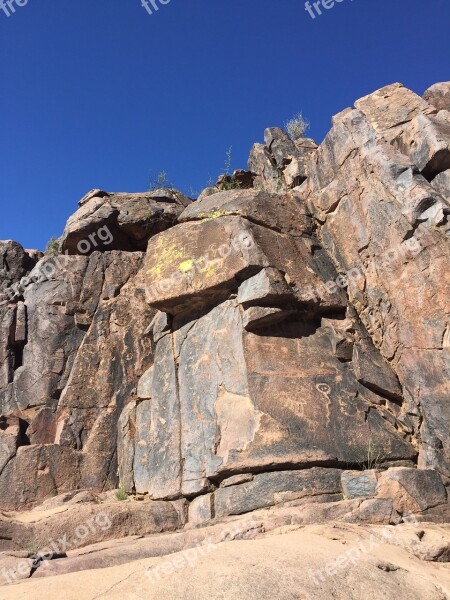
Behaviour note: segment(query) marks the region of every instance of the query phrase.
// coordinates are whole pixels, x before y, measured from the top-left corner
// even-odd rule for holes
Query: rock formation
[[[224,176],[194,202],[173,189],[131,195],[94,190],[85,196],[63,232],[60,254],[43,256],[10,241],[0,242],[0,506],[0,548],[6,551],[8,565],[21,558],[13,555],[33,540],[44,544],[52,527],[61,532],[97,515],[96,501],[111,515],[112,529],[92,542],[128,535],[179,531],[175,546],[163,534],[134,557],[161,556],[195,543],[189,536],[241,515],[263,516],[265,531],[286,525],[339,521],[355,524],[397,526],[410,520],[448,524],[450,472],[450,222],[450,83],[432,85],[422,98],[399,84],[390,85],[360,100],[333,118],[333,127],[320,146],[308,138],[294,141],[280,128],[266,129],[264,143],[253,146],[247,170]],[[61,571],[88,568],[80,558],[61,558]],[[45,521],[23,519],[23,510],[51,510]],[[417,598],[445,598],[432,583]],[[450,542],[430,560],[450,559]],[[118,506],[111,491],[119,487],[126,501]],[[28,557],[28,576],[43,571]]]

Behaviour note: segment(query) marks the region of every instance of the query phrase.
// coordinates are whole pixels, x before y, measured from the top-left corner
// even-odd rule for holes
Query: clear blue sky
[[[450,80],[450,0],[344,0],[314,20],[306,13],[303,0],[172,0],[150,16],[141,5],[141,0],[31,0],[9,17],[0,10],[0,109],[2,129],[0,172],[0,239],[15,239],[27,247],[43,249],[51,236],[59,236],[69,215],[75,211],[78,199],[94,186],[110,191],[143,191],[148,187],[149,175],[165,170],[178,188],[199,190],[221,171],[227,147],[233,146],[233,168],[245,167],[252,143],[262,140],[264,127],[280,125],[300,109],[311,122],[311,135],[321,142],[330,126],[330,117],[366,93],[398,80],[421,94],[433,82]]]

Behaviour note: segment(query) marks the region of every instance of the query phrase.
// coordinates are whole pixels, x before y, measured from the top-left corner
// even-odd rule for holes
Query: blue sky
[[[171,0],[150,16],[137,0],[30,0],[8,17],[0,10],[0,109],[2,132],[0,171],[0,239],[15,239],[26,247],[43,249],[51,236],[60,236],[67,218],[76,210],[78,199],[94,186],[110,191],[144,191],[151,177],[164,169],[180,190],[200,190],[223,169],[227,147],[233,146],[233,168],[245,167],[252,143],[262,140],[264,127],[280,125],[300,109],[311,123],[310,135],[320,142],[329,129],[331,116],[377,88],[398,80],[421,94],[433,82],[450,80],[450,0],[343,0],[314,20],[306,13],[303,0]]]

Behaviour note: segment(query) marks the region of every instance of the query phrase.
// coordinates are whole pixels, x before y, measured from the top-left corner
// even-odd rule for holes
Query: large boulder
[[[236,291],[240,283],[267,267],[273,267],[285,274],[292,292],[292,300],[303,305],[312,304],[329,308],[346,307],[345,296],[337,285],[330,291],[326,284],[337,277],[332,264],[326,257],[312,231],[312,222],[306,205],[294,191],[281,196],[253,190],[224,192],[203,198],[184,211],[180,217],[181,223],[164,233],[156,236],[149,242],[145,268],[147,279],[147,299],[152,306],[173,314],[202,308],[210,305]],[[322,288],[322,294],[315,297],[313,291]]]
[[[99,190],[93,190],[80,201],[80,207],[77,211],[68,221],[61,240],[62,250],[70,254],[90,254],[96,250],[124,250],[128,251],[145,250],[147,243],[151,236],[164,230],[176,223],[178,215],[190,204],[191,200],[178,191],[169,189],[163,189],[151,192],[130,194],[122,193],[109,193]]]
[[[255,333],[246,332],[243,326],[243,316],[237,300],[228,300],[198,318],[175,319],[172,330],[157,343],[149,400],[141,401],[148,404],[134,424],[128,426],[127,448],[134,445],[134,452],[145,446],[145,459],[134,465],[134,476],[126,462],[122,464],[121,480],[129,482],[130,488],[149,493],[154,499],[188,496],[208,491],[215,482],[232,474],[260,471],[288,465],[298,467],[319,464],[366,464],[370,451],[382,461],[414,460],[417,451],[405,438],[402,424],[385,407],[383,398],[359,383],[354,370],[335,356],[327,329],[321,328],[317,321],[302,317],[300,313],[288,317],[284,323],[267,325]],[[143,428],[142,417],[147,418],[147,427]]]
[[[425,91],[423,97],[428,103],[434,107],[439,110],[445,110],[450,111],[450,82],[441,82],[433,85]]]

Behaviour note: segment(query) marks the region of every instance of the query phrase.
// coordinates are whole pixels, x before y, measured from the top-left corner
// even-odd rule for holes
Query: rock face
[[[23,442],[16,457],[5,466],[0,475],[1,501],[3,508],[13,509],[39,501],[56,492],[85,487],[100,489],[107,485],[114,485],[117,470],[115,432],[118,416],[135,389],[139,377],[152,362],[151,344],[145,332],[154,313],[145,302],[143,284],[139,277],[143,254],[113,251],[105,254],[95,253],[88,257],[70,256],[43,259],[29,276],[30,283],[23,290],[22,300],[10,306],[10,313],[26,316],[19,357],[16,350],[8,381],[0,390],[0,403],[3,414],[18,417],[24,433]]]
[[[440,169],[446,171],[450,138],[448,114],[443,111],[434,116],[437,110],[397,83],[357,102],[358,110],[349,111],[335,120],[334,126],[312,160],[305,194],[317,218],[319,237],[340,272],[357,271],[360,276],[349,281],[348,296],[375,345],[397,374],[402,388],[404,401],[400,410],[420,439],[419,466],[437,468],[449,475],[450,442],[448,427],[450,415],[448,411],[450,354],[449,329],[450,307],[448,293],[450,282],[448,267],[450,257],[449,190],[443,182],[437,190],[430,182]],[[442,127],[438,135],[434,126]]]
[[[279,128],[266,129],[263,144],[252,147],[248,170],[225,176],[193,202],[174,189],[130,195],[91,190],[65,228],[59,256],[41,256],[9,241],[0,244],[0,511],[27,510],[47,501],[69,502],[78,489],[101,495],[118,487],[130,514],[141,515],[138,499],[148,508],[150,522],[131,516],[130,532],[159,533],[208,523],[262,510],[292,511],[282,525],[328,520],[396,525],[414,515],[416,519],[447,523],[450,517],[447,489],[450,479],[450,304],[448,299],[450,246],[450,121],[447,109],[448,83],[431,87],[423,98],[395,83],[360,100],[334,118],[332,130],[320,146],[305,138],[294,142]],[[14,552],[30,532],[16,516],[0,521],[0,536]]]
[[[144,282],[141,272],[144,253],[128,251],[134,234],[126,227],[106,252],[100,243],[94,252],[85,254],[77,246],[80,234],[95,249],[94,241],[115,236],[117,223],[153,223],[146,235],[169,226],[189,201],[174,191],[124,197],[95,190],[82,201],[81,211],[92,216],[91,206],[104,202],[109,208],[122,199],[121,211],[113,218],[100,209],[91,221],[81,219],[78,211],[66,229],[64,241],[65,253],[58,256],[45,256],[36,264],[39,255],[27,252],[14,242],[2,242],[2,286],[0,310],[0,413],[5,424],[0,434],[7,437],[0,450],[0,506],[9,510],[32,505],[56,493],[87,487],[100,490],[117,484],[117,455],[116,432],[118,419],[123,408],[134,396],[139,378],[153,362],[151,342],[146,331],[155,313],[145,301]],[[19,427],[20,434],[11,435]],[[13,428],[11,419],[17,419]]]
[[[255,539],[271,531],[334,522],[354,540],[365,533],[386,547],[386,531],[396,530],[389,539],[390,557],[359,558],[368,581],[347,569],[338,584],[320,575],[343,553],[330,545],[316,561],[291,549],[287,577],[299,571],[297,561],[311,566],[313,577],[295,580],[299,597],[344,597],[359,584],[355,597],[377,597],[382,585],[384,597],[445,598],[450,592],[450,582],[435,569],[431,578],[422,561],[449,562],[449,531],[431,523],[450,523],[450,300],[450,140],[449,83],[432,85],[422,98],[400,84],[392,84],[361,99],[333,118],[333,127],[320,147],[307,138],[293,142],[281,128],[270,128],[250,152],[249,169],[224,176],[194,202],[173,189],[130,195],[91,190],[65,228],[57,256],[44,256],[10,241],[0,242],[0,585],[31,577],[35,579],[177,553],[230,540]],[[71,551],[42,548],[52,536],[68,541]],[[270,556],[277,542],[266,537],[258,540],[261,556]],[[412,560],[421,576],[412,586],[408,571]],[[269,597],[288,597],[286,588],[272,586]],[[232,597],[264,597],[236,587]],[[336,541],[336,532],[321,529],[322,540]],[[98,597],[116,597],[93,582]],[[241,569],[247,551],[244,546],[236,555]],[[116,581],[121,596],[129,596],[130,588]],[[121,541],[118,549],[110,540],[135,535]],[[34,583],[38,598],[45,589]],[[131,579],[140,590],[142,577]]]

